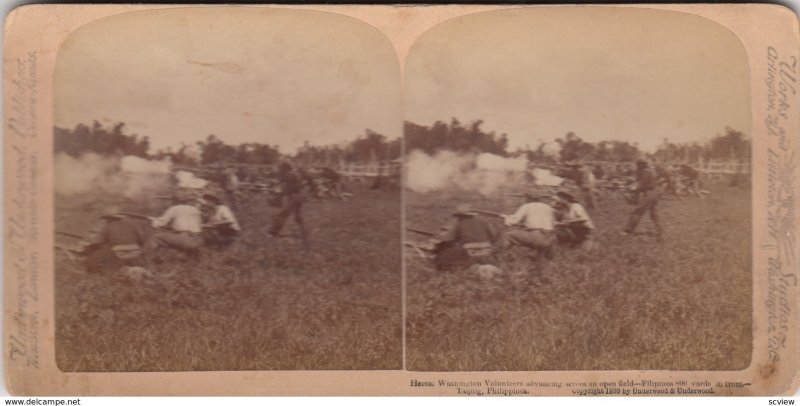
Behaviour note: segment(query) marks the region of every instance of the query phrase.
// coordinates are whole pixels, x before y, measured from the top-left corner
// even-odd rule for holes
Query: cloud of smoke
[[[407,172],[407,188],[417,192],[428,192],[447,189],[457,189],[477,192],[483,195],[491,195],[504,185],[522,185],[525,181],[527,161],[523,159],[507,158],[487,153],[477,154],[460,154],[450,151],[439,151],[432,156],[416,149],[408,155],[406,164]]]
[[[175,177],[178,183],[179,187],[195,189],[202,189],[208,184],[207,180],[197,177],[191,172],[179,170],[175,173]]]
[[[537,168],[533,168],[532,173],[534,180],[534,184],[541,186],[558,186],[565,182],[563,178],[552,174],[552,173],[549,169]]]
[[[91,153],[83,154],[78,159],[62,153],[58,153],[54,159],[55,173],[54,185],[56,194],[67,196],[97,191],[133,198],[148,193],[152,193],[168,186],[170,169],[170,162],[150,161],[136,156],[114,157],[106,157]]]

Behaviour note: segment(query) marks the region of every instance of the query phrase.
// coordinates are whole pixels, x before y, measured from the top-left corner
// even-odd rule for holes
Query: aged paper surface
[[[4,355],[8,388],[14,394],[321,395],[759,395],[793,393],[798,386],[797,253],[795,205],[797,124],[797,17],[786,8],[764,5],[701,5],[513,7],[503,6],[79,6],[54,5],[20,7],[6,18],[5,101],[5,284]],[[473,170],[494,166],[512,174],[518,162],[505,153],[520,150],[543,169],[594,167],[608,173],[634,164],[624,148],[651,151],[649,163],[663,162],[676,171],[697,151],[711,177],[664,197],[658,211],[616,201],[612,185],[590,211],[596,243],[531,260],[515,249],[478,273],[436,272],[415,232],[436,231],[453,212],[474,219],[474,209],[512,213],[524,200],[506,194],[507,185],[527,182]],[[197,255],[192,228],[147,234],[142,262],[123,256],[119,275],[88,271],[108,258],[86,254],[79,242],[123,211],[131,222],[159,224],[172,199],[177,212],[211,210],[220,200],[232,207],[242,226],[232,246],[220,230]],[[477,152],[501,148],[488,158],[466,147],[455,164],[435,146],[437,129],[450,134],[469,132],[490,141]],[[307,168],[315,195],[303,203],[290,192],[296,171],[281,172],[281,157],[294,152],[291,167]],[[597,147],[572,159],[565,150],[612,140],[608,159],[597,159]],[[509,232],[511,244],[530,243],[538,250],[547,239]],[[641,229],[656,228],[657,234],[636,234],[627,213],[640,207]],[[716,132],[719,139],[747,139],[747,143],[701,148]],[[335,165],[346,178],[343,191],[321,168]],[[552,205],[595,196],[583,186]],[[516,265],[538,262],[531,272],[511,272]],[[281,190],[282,202],[269,199],[273,185]],[[730,158],[725,167],[710,166],[719,156]],[[557,137],[560,150],[548,152],[547,142]],[[212,179],[222,187],[212,190],[203,183]],[[398,184],[402,162],[406,182]]]

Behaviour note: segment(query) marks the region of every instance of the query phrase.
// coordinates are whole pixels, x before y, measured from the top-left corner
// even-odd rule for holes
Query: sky
[[[750,134],[749,77],[744,48],[736,37],[722,26],[705,19],[680,13],[642,9],[613,9],[594,7],[567,10],[542,9],[486,12],[446,21],[423,34],[410,50],[405,66],[405,118],[418,124],[429,125],[438,120],[447,122],[454,116],[464,124],[481,118],[484,129],[508,134],[512,147],[535,146],[562,136],[571,131],[587,141],[618,140],[638,143],[641,149],[651,151],[667,137],[672,142],[703,142],[724,131],[726,125]]]
[[[164,147],[193,143],[214,134],[226,143],[257,142],[280,146],[283,152],[292,152],[306,140],[315,145],[327,145],[354,139],[368,128],[393,138],[403,135],[400,86],[400,66],[391,43],[379,32],[368,25],[347,17],[311,11],[241,8],[206,8],[137,12],[107,18],[82,27],[71,34],[59,51],[55,76],[55,126],[67,128],[97,120],[108,126],[116,122],[125,122],[126,132],[151,137],[151,152]]]

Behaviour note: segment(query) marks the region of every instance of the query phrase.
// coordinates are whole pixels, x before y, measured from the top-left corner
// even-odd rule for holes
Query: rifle
[[[55,233],[58,234],[67,236],[80,239],[84,239],[85,238],[81,236],[76,234],[65,232],[60,231],[56,230]]]
[[[423,245],[412,242],[406,241],[404,244],[409,247],[419,250],[430,252],[434,251],[434,248],[430,247],[427,247]]]
[[[420,234],[431,237],[435,237],[437,235],[434,233],[430,232],[413,228],[409,227],[406,227],[406,230]]]
[[[494,217],[498,217],[503,218],[505,215],[496,212],[481,210],[471,210],[476,213]]]
[[[123,216],[131,217],[148,220],[151,221],[155,218],[153,217],[137,213],[123,212],[119,212],[116,214]]]
[[[563,221],[555,224],[555,227],[567,227],[572,224],[584,223],[587,220],[579,220],[581,219],[577,220]]]

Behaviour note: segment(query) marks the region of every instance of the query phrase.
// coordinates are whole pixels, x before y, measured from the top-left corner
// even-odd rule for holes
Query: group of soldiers
[[[108,207],[101,216],[103,223],[98,232],[88,238],[63,232],[59,233],[82,238],[81,250],[65,250],[69,255],[78,254],[84,257],[85,268],[92,273],[123,269],[152,275],[152,270],[163,262],[161,251],[170,250],[182,253],[189,259],[198,259],[202,248],[215,248],[235,250],[242,230],[241,226],[235,214],[238,210],[236,195],[237,177],[228,170],[223,174],[229,178],[221,183],[220,192],[214,192],[212,186],[202,190],[179,189],[169,196],[170,205],[158,218],[141,214],[124,212],[115,207]],[[283,163],[279,167],[276,177],[277,188],[272,192],[281,202],[281,209],[274,216],[268,230],[268,236],[278,236],[287,220],[293,216],[301,232],[301,237],[305,243],[308,232],[304,222],[302,210],[308,188],[301,171],[289,163]],[[142,221],[147,221],[147,227],[143,227]]]
[[[238,167],[229,166],[222,168],[217,168],[207,175],[223,187],[227,198],[235,210],[241,201],[247,200],[247,196],[264,192],[273,197],[280,195],[281,185],[280,177],[281,171],[279,166],[277,170],[267,166],[253,167],[244,166]],[[334,199],[345,200],[353,195],[344,191],[342,175],[331,168],[326,166],[302,167],[287,162],[281,165],[290,165],[302,180],[307,195],[320,199]],[[275,206],[279,205],[279,200],[270,200]]]
[[[598,247],[595,226],[586,209],[598,209],[597,189],[608,185],[598,182],[597,167],[593,168],[579,163],[567,163],[559,174],[565,178],[564,184],[549,192],[527,192],[520,195],[527,200],[512,214],[503,214],[471,209],[467,204],[458,204],[453,215],[453,222],[440,233],[426,233],[432,238],[429,245],[409,244],[423,254],[427,251],[432,254],[434,266],[440,270],[466,269],[474,266],[495,265],[499,254],[511,247],[517,246],[526,248],[540,268],[553,258],[555,246],[592,251]],[[606,176],[604,180],[616,182],[612,188],[627,195],[627,200],[636,206],[629,214],[626,225],[620,232],[624,236],[633,235],[643,217],[648,214],[654,226],[657,241],[663,241],[663,230],[659,221],[658,204],[665,192],[681,198],[686,187],[701,198],[708,191],[703,191],[699,173],[691,167],[681,166],[665,167],[651,164],[644,160],[638,160],[632,173],[620,176],[616,175]],[[484,219],[483,214],[501,218],[506,229],[501,231]]]
[[[586,251],[592,251],[595,247],[595,241],[593,237],[594,225],[586,210],[575,195],[568,190],[560,190],[551,195],[531,192],[523,194],[525,201],[513,214],[503,214],[477,210],[464,203],[458,205],[453,215],[453,222],[440,233],[432,236],[433,247],[424,247],[410,244],[417,249],[427,249],[433,253],[433,263],[438,270],[449,270],[466,269],[473,265],[494,265],[497,261],[496,255],[514,246],[524,247],[530,250],[531,257],[540,265],[553,258],[556,245],[580,248]],[[504,232],[485,220],[482,215],[499,217],[507,228]]]

